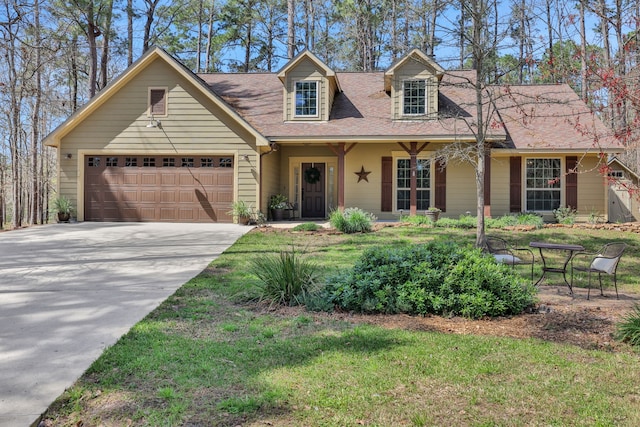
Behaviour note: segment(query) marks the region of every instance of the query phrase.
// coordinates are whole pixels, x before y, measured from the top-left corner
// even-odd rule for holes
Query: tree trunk
[[[287,0],[287,58],[292,59],[295,54],[295,24],[294,20],[295,10],[295,0]]]
[[[134,16],[133,9],[133,0],[127,0],[127,11],[126,9],[127,17],[127,65],[130,66],[133,61],[133,20]]]
[[[42,76],[40,26],[40,7],[39,0],[35,0],[33,5],[34,19],[33,27],[34,35],[35,71],[34,75],[35,81],[35,86],[34,101],[32,113],[31,157],[31,195],[32,199],[30,217],[31,224],[38,224],[38,211],[40,196],[38,166],[38,155],[39,153],[38,146],[40,138],[40,113],[42,90]]]

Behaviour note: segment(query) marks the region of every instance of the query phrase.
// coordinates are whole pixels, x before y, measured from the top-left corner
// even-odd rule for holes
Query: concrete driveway
[[[0,426],[30,426],[50,403],[75,381],[103,351],[189,279],[196,275],[251,227],[226,224],[99,223],[76,223],[47,225],[0,233]]]

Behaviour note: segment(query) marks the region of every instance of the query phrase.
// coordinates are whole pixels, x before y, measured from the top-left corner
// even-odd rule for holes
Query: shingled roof
[[[450,71],[444,75],[439,88],[439,118],[428,120],[392,120],[391,97],[384,89],[384,73],[335,73],[343,91],[336,95],[329,120],[321,122],[284,122],[283,84],[275,73],[219,73],[198,75],[212,90],[232,107],[252,126],[268,139],[275,142],[290,141],[350,141],[371,142],[473,140],[472,128],[476,122],[475,93],[472,86],[474,71]],[[494,99],[485,106],[485,119],[489,117],[488,138],[498,143],[501,147],[520,150],[551,151],[621,151],[620,145],[607,128],[588,108],[568,85],[496,86],[488,89]],[[497,110],[496,114],[488,113]]]

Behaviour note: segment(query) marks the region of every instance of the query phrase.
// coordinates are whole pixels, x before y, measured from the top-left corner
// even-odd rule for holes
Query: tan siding
[[[373,147],[364,144],[360,144],[347,154],[345,161],[345,199],[346,207],[358,207],[379,217],[382,215],[380,203],[381,197],[381,185],[382,174],[381,167],[381,157],[384,155],[390,155],[390,149],[395,148],[391,145],[377,146]],[[368,182],[363,180],[358,183],[358,176],[354,173],[360,171],[363,166],[366,172],[371,172],[368,176]],[[383,214],[386,215],[392,215],[391,211]]]
[[[218,108],[194,87],[162,61],[158,60],[148,66],[124,88],[118,92],[61,140],[61,155],[72,154],[74,161],[61,160],[60,188],[64,195],[73,199],[82,199],[83,181],[79,174],[76,160],[81,161],[79,149],[86,153],[161,153],[238,154],[236,159],[238,178],[236,193],[238,197],[255,205],[258,184],[253,172],[257,162],[255,139]],[[146,128],[149,121],[147,114],[148,88],[161,86],[168,87],[168,116],[161,118],[162,128]],[[241,158],[244,153],[250,156],[249,163]],[[79,208],[79,220],[84,216]]]
[[[591,212],[597,213],[602,215],[607,211],[606,200],[606,193],[607,189],[604,178],[598,171],[598,164],[599,158],[595,156],[589,156],[580,161],[578,180],[578,215],[586,220]]]
[[[492,159],[491,170],[491,213],[492,217],[497,217],[508,214],[510,211],[510,202],[509,198],[510,186],[510,178],[509,157],[495,157]]]
[[[447,209],[446,216],[456,218],[461,215],[469,212],[474,216],[476,212],[477,201],[475,179],[475,172],[473,167],[467,163],[453,162],[447,166]],[[492,198],[494,193],[492,191]]]

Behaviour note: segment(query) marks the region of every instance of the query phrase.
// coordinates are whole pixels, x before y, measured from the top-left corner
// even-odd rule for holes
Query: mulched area
[[[587,349],[596,349],[608,351],[631,351],[630,346],[615,340],[613,336],[617,322],[630,312],[634,305],[640,303],[640,295],[626,292],[620,294],[620,299],[616,299],[614,290],[605,289],[605,296],[601,296],[599,290],[592,290],[590,300],[586,300],[587,290],[582,288],[574,289],[574,297],[570,296],[565,286],[541,286],[537,304],[525,314],[491,319],[471,320],[459,317],[448,318],[437,316],[379,315],[364,315],[349,313],[313,313],[319,318],[332,318],[351,322],[372,324],[387,328],[432,331],[455,334],[466,334],[520,338],[535,338],[552,342],[571,344]],[[282,307],[276,310],[283,315],[300,314],[301,308]]]

